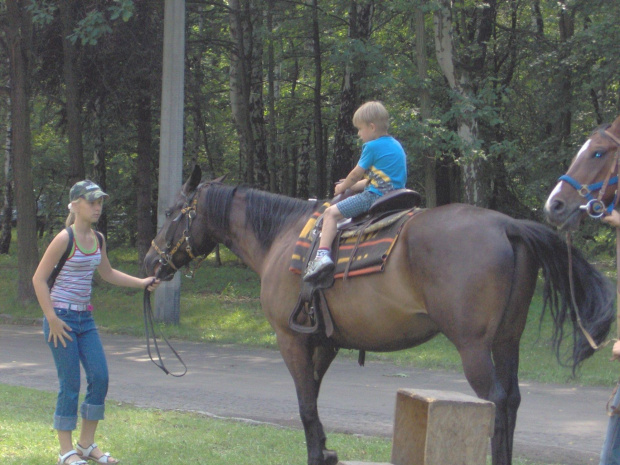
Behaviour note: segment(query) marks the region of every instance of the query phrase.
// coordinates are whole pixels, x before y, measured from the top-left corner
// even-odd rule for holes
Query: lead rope
[[[568,271],[571,300],[576,318],[579,327],[591,346],[595,351],[607,345],[609,341],[599,346],[596,343],[592,337],[583,325],[579,313],[579,309],[575,297],[573,276],[572,255],[572,241],[570,232],[567,232],[566,238],[568,253]]]
[[[143,305],[143,309],[147,350],[150,360],[166,374],[175,377],[183,377],[187,372],[187,367],[186,365],[176,350],[170,344],[161,331],[160,330],[160,335],[181,364],[183,365],[184,369],[183,373],[179,374],[171,373],[165,366],[160,353],[154,328],[152,308],[150,301],[150,292],[147,287],[144,291]],[[159,362],[159,364],[152,356],[150,344],[151,337],[152,337],[153,343]]]

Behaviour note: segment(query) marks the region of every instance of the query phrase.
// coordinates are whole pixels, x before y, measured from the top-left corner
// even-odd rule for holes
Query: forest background
[[[408,154],[409,187],[422,193],[427,207],[460,201],[504,212],[514,217],[543,221],[542,206],[549,193],[593,128],[620,115],[620,2],[600,0],[383,0],[215,0],[186,2],[184,171],[199,163],[209,178],[227,174],[227,181],[300,198],[330,198],[334,182],[344,177],[357,162],[361,148],[351,121],[354,110],[366,100],[382,100],[392,116],[390,133],[400,140]],[[0,253],[8,253],[11,238],[17,238],[20,299],[33,299],[31,280],[43,244],[63,227],[70,185],[87,177],[112,194],[98,226],[107,236],[110,246],[127,245],[137,248],[140,262],[156,232],[164,0],[0,0],[0,140],[5,140],[0,186],[3,201],[0,231]],[[591,256],[610,254],[614,235],[589,221],[576,242]]]

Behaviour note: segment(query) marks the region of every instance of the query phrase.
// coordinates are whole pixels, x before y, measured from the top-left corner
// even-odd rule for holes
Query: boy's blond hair
[[[353,123],[357,128],[362,124],[374,124],[378,131],[387,133],[389,125],[389,115],[386,109],[380,101],[369,101],[360,106],[356,111],[353,117]]]

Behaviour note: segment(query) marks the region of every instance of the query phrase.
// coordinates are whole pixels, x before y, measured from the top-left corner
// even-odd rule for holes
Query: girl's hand
[[[53,342],[56,349],[58,346],[58,340],[61,344],[66,349],[66,344],[65,339],[72,341],[74,340],[69,336],[68,332],[73,330],[61,319],[55,316],[52,318],[47,320],[50,328],[50,333],[48,338],[48,342]]]
[[[144,279],[143,280],[143,287],[147,289],[147,290],[151,292],[155,290],[159,285],[161,281],[159,280],[161,279],[154,279],[153,277],[149,277]]]

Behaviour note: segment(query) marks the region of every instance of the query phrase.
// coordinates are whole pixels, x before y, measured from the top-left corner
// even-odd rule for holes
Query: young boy
[[[358,135],[364,144],[358,164],[345,179],[335,185],[335,195],[343,193],[349,188],[359,193],[327,208],[323,217],[323,223],[319,246],[315,259],[308,266],[303,281],[315,281],[332,271],[335,266],[331,256],[331,245],[337,233],[337,223],[340,219],[356,217],[368,211],[374,202],[383,195],[395,189],[405,188],[407,174],[406,155],[400,143],[388,134],[389,114],[381,102],[371,101],[362,105],[353,115],[353,124],[358,130]]]

